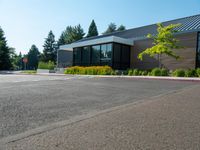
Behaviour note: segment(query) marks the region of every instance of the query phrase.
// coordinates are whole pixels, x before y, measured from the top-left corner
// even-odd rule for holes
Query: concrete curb
[[[200,82],[200,77],[177,77],[161,76],[136,76],[120,75],[75,75],[65,74],[49,73],[39,73],[33,74],[19,73],[15,73],[13,74],[20,75],[32,75],[49,76],[66,76],[66,77],[68,76],[73,77],[71,76],[76,77],[88,77],[105,78],[118,78],[135,79],[144,79],[163,80],[180,81],[185,81]]]
[[[196,77],[172,77],[156,76],[133,76],[117,75],[73,75],[57,74],[38,74],[38,73],[36,75],[52,76],[69,76],[84,77],[90,77],[105,78],[120,78],[135,79],[147,79],[162,80],[170,80],[174,81],[172,80],[179,81],[196,81],[200,82],[200,78]]]

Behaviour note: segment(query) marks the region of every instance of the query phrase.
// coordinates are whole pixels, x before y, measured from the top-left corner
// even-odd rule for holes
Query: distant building
[[[104,65],[108,65],[116,69],[138,68],[139,69],[149,69],[154,68],[159,66],[158,59],[145,56],[143,61],[141,61],[137,58],[138,54],[147,48],[152,47],[152,40],[146,38],[147,33],[156,34],[157,32],[157,24],[150,25],[126,30],[89,38],[85,38],[71,44],[65,45],[60,46],[60,50],[58,52],[58,67],[76,66],[87,66]],[[185,69],[191,68],[192,69],[200,67],[200,15],[192,16],[165,22],[163,22],[163,25],[176,24],[180,22],[181,26],[176,28],[179,32],[175,36],[180,42],[180,44],[185,48],[178,50],[174,50],[182,57],[178,61],[174,59],[164,55],[161,56],[161,62],[163,67],[170,69],[182,68]]]

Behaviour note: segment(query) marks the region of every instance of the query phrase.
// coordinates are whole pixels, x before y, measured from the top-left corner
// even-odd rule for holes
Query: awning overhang
[[[84,41],[77,42],[70,44],[65,45],[61,45],[59,49],[61,50],[65,50],[72,51],[73,49],[73,48],[77,47],[81,47],[100,44],[107,43],[109,43],[114,42],[127,45],[131,46],[135,45],[134,44],[133,40],[123,38],[115,36],[108,36],[110,37],[106,37],[95,39]]]

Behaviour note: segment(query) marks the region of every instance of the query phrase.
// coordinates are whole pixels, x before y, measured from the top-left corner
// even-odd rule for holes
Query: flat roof
[[[118,43],[132,46],[134,45],[133,40],[121,38],[122,37],[111,36],[107,36],[109,37],[104,37],[96,39],[88,40],[87,41],[75,42],[70,44],[64,45],[62,45],[58,48],[61,50],[67,50],[71,51],[74,49],[72,48],[78,47],[82,47],[92,45],[107,43],[115,42]]]

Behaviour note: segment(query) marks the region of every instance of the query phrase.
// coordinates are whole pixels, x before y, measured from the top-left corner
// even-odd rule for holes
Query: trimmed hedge
[[[173,71],[172,76],[177,77],[185,77],[185,70],[181,69],[175,69],[177,70]]]
[[[87,67],[73,66],[75,67],[70,67],[65,69],[64,73],[67,74],[73,74],[88,75],[114,75],[116,74],[114,70],[111,67],[107,66],[93,66]]]
[[[50,61],[48,62],[39,62],[38,67],[38,69],[43,69],[54,70],[55,66],[54,62]]]
[[[131,76],[148,76],[146,75],[151,76],[169,76],[169,71],[165,69],[155,68],[154,69],[150,71],[144,70],[144,71],[136,69],[129,69],[128,71],[128,75]]]
[[[197,68],[196,70],[196,74],[199,78],[200,76],[200,68]]]
[[[72,74],[89,75],[121,75],[138,76],[166,76],[183,77],[200,77],[200,68],[196,69],[190,69],[186,70],[182,69],[177,69],[170,73],[169,70],[162,68],[163,69],[157,68],[155,68],[151,70],[145,70],[133,69],[129,69],[125,71],[116,70],[116,71],[111,68],[112,67],[106,66],[92,66],[88,67],[74,66],[75,67],[70,67],[65,69],[64,73],[67,74]]]

